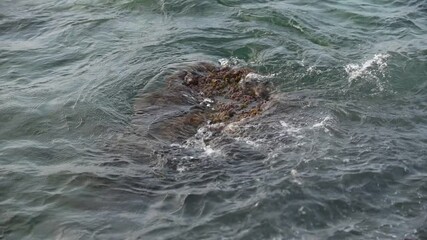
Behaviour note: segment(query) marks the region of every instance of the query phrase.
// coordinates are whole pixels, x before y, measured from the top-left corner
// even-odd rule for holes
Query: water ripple
[[[126,239],[422,239],[426,238],[427,177],[426,150],[427,116],[425,99],[427,94],[426,4],[424,0],[398,1],[333,1],[291,0],[287,1],[235,0],[202,1],[190,0],[164,0],[70,1],[49,0],[45,1],[0,1],[0,184],[0,239]],[[150,116],[133,113],[139,97],[161,91],[165,85],[164,79],[178,69],[199,61],[216,62],[220,59],[242,66],[247,66],[266,76],[276,86],[269,110],[263,115],[250,121],[233,124],[218,134],[203,128],[195,134],[171,128],[170,118],[180,110],[170,102],[174,95],[159,100],[165,103]]]

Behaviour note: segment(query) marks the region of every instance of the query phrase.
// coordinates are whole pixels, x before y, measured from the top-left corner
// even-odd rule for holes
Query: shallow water
[[[179,0],[169,1],[117,0],[113,1],[5,0],[0,5],[0,239],[427,239],[427,2],[423,0],[399,1],[394,0],[328,1],[301,0],[295,1]],[[277,85],[272,106],[264,115],[243,124],[230,125],[229,130],[216,135],[203,127],[182,142],[154,129],[163,119],[135,117],[135,100],[141,95],[163,90],[165,77],[189,63],[220,60],[251,67]],[[150,138],[140,132],[150,132],[154,137]]]

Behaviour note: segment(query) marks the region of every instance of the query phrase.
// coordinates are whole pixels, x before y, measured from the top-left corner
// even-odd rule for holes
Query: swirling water
[[[427,2],[423,0],[391,0],[327,1],[305,0],[268,1],[130,0],[99,1],[93,0],[3,0],[0,4],[0,239],[427,239]],[[154,140],[128,133],[134,124],[134,101],[141,92],[149,93],[161,88],[167,75],[184,64],[200,61],[216,62],[221,59],[252,67],[262,74],[269,75],[277,87],[274,106],[262,116],[243,125],[230,126],[230,133],[212,137],[203,128],[184,142]]]

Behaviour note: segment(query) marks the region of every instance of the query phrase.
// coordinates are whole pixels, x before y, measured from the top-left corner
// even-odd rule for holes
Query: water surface
[[[427,239],[427,3],[423,0],[298,1],[178,0],[169,1],[121,0],[110,1],[78,0],[11,1],[0,2],[0,239]],[[246,123],[234,126],[233,131],[213,136],[204,128],[184,141],[141,136],[135,126],[134,105],[136,97],[163,89],[164,78],[185,65],[200,61],[217,62],[222,59],[255,69],[275,84],[274,106],[262,116]]]

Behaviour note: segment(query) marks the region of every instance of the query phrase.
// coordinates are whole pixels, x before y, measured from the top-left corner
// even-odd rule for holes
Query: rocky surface
[[[218,66],[207,63],[200,63],[176,74],[169,78],[169,86],[173,86],[178,81],[192,90],[192,96],[196,98],[205,109],[207,123],[225,123],[242,120],[242,119],[255,116],[262,112],[263,106],[270,98],[271,87],[269,83],[258,79],[256,74],[252,69],[243,67],[228,67]]]
[[[201,125],[211,126],[220,129],[230,123],[242,121],[253,118],[261,114],[270,101],[271,83],[261,80],[254,70],[244,67],[232,67],[216,65],[208,63],[198,63],[180,70],[169,76],[165,88],[157,91],[139,95],[135,102],[135,114],[133,122],[139,129],[144,131],[154,138],[170,141],[182,140],[195,134]]]

